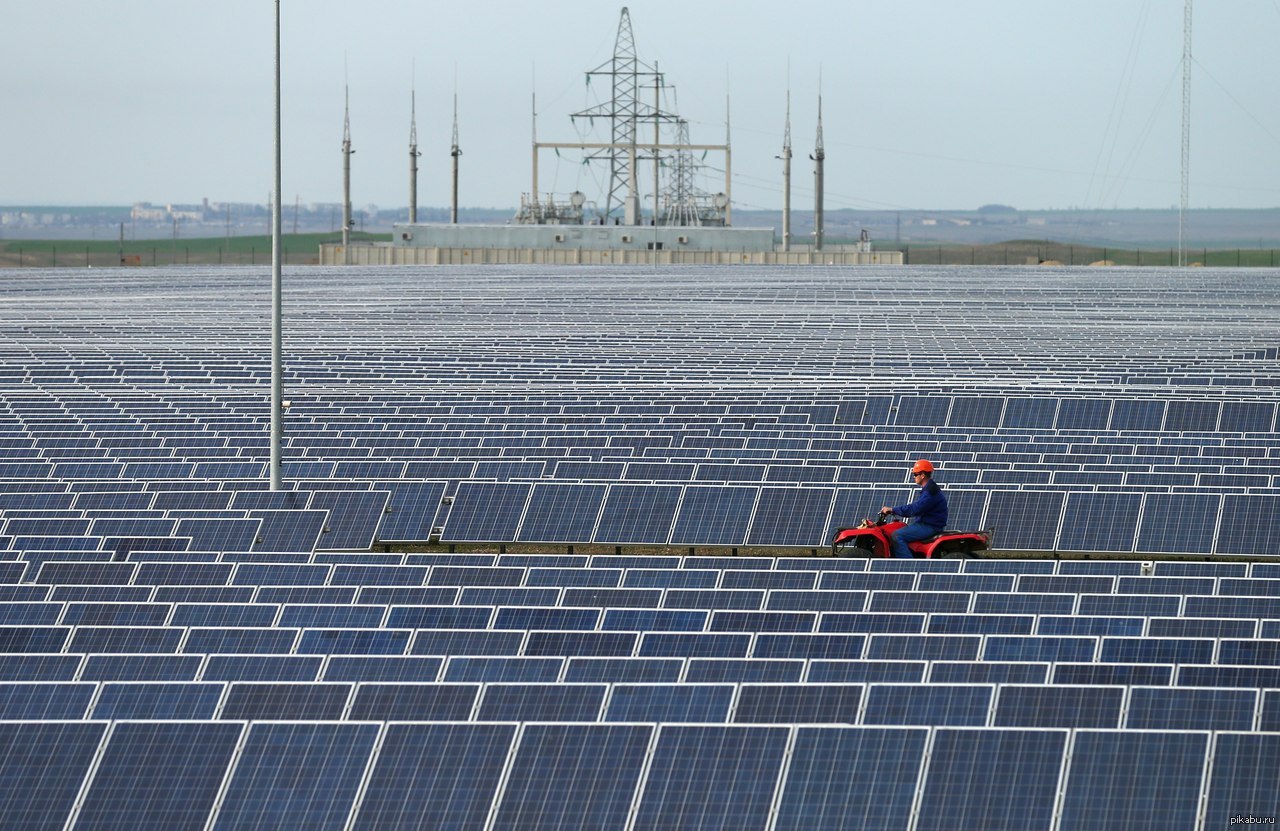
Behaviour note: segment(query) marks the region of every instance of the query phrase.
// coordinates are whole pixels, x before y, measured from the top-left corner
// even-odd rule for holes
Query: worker
[[[895,507],[883,506],[881,514],[894,514],[904,517],[915,517],[914,521],[890,534],[891,552],[894,557],[910,559],[913,555],[907,544],[925,539],[944,531],[948,518],[948,507],[946,497],[939,485],[933,479],[934,467],[927,459],[919,459],[912,468],[911,474],[915,483],[920,489],[918,496],[910,503]]]

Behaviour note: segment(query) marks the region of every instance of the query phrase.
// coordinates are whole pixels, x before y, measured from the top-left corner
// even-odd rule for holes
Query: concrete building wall
[[[578,248],[435,248],[382,245],[354,245],[344,249],[342,245],[326,244],[320,247],[320,265],[448,265],[493,264],[538,265],[654,265],[903,265],[903,253],[898,251],[858,251],[854,245],[836,250],[829,247],[821,251],[714,251],[665,249],[654,251],[646,249],[597,250]]]
[[[546,225],[463,225],[418,223],[393,225],[392,246],[397,248],[484,249],[526,249],[604,251],[638,250],[643,251],[655,249],[724,252],[766,252],[774,249],[774,232],[772,228],[738,228],[714,226],[656,226]]]

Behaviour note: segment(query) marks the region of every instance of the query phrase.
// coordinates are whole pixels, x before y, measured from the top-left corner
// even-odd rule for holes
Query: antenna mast
[[[462,154],[459,144],[458,131],[457,100],[457,94],[455,90],[453,102],[453,118],[451,154],[452,160],[452,181],[451,224],[458,224],[458,194],[459,172],[459,158]]]
[[[1182,82],[1182,115],[1180,195],[1178,241],[1179,252],[1178,257],[1179,266],[1187,266],[1187,256],[1185,224],[1189,201],[1190,122],[1190,113],[1192,46],[1192,0],[1185,0],[1184,11],[1184,44],[1182,64],[1183,75]]]
[[[824,207],[824,196],[823,192],[824,180],[824,169],[825,152],[823,144],[822,115],[822,99],[820,91],[818,99],[818,113],[815,151],[810,158],[815,161],[815,210],[814,251],[821,251],[823,243],[824,221],[823,211]]]
[[[350,264],[349,248],[350,242],[350,231],[353,223],[352,214],[350,188],[350,158],[354,151],[351,145],[349,118],[349,88],[344,84],[344,127],[342,147],[343,161],[343,216],[342,243],[344,251],[344,264]]]
[[[786,103],[786,111],[783,148],[782,152],[784,188],[783,199],[782,238],[782,252],[790,252],[791,248],[791,161],[792,157],[790,111],[790,91],[788,87]]]
[[[409,223],[414,225],[417,221],[417,189],[419,168],[417,160],[421,155],[418,149],[416,125],[416,91],[411,88],[411,124],[409,144],[409,165],[410,179],[409,202]]]

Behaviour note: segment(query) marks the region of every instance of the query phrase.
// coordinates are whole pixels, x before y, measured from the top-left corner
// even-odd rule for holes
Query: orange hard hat
[[[934,468],[933,466],[927,459],[919,459],[912,468],[912,474],[923,473],[933,474]]]

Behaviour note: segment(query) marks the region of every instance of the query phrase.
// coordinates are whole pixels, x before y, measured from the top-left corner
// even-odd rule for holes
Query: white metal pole
[[[274,96],[274,192],[272,211],[272,328],[271,334],[272,378],[271,385],[270,490],[277,491],[282,489],[281,470],[282,418],[283,410],[282,387],[282,333],[281,310],[282,283],[281,252],[281,79],[280,0],[275,1],[275,63]]]

